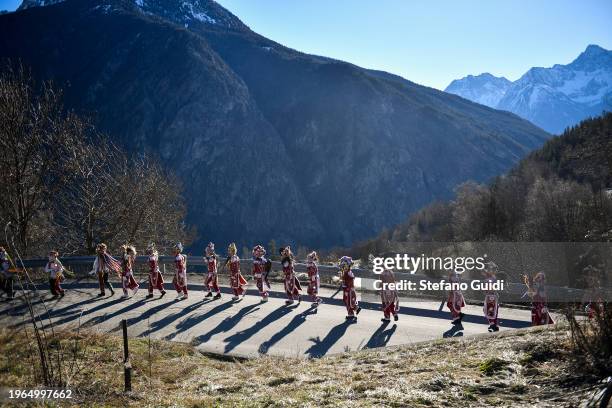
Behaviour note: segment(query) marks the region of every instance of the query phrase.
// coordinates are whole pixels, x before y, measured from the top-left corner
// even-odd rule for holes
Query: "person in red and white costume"
[[[320,282],[320,278],[317,264],[319,259],[317,253],[314,251],[307,255],[307,270],[309,282],[308,283],[307,293],[311,298],[313,307],[317,307],[323,301],[319,296]]]
[[[52,295],[56,298],[59,296],[63,297],[65,294],[64,290],[61,286],[61,282],[64,280],[63,273],[64,268],[58,258],[59,254],[57,251],[53,250],[49,252],[48,261],[44,268],[45,272],[49,274],[49,284]]]
[[[270,288],[267,282],[265,274],[265,269],[267,261],[265,257],[266,252],[263,246],[257,245],[252,249],[253,261],[253,266],[252,273],[258,290],[261,297],[261,302],[267,302]]]
[[[90,275],[97,275],[100,292],[97,297],[105,296],[105,287],[108,287],[112,297],[114,294],[114,290],[112,285],[109,280],[109,272],[115,272],[120,278],[122,267],[121,262],[110,255],[107,251],[107,245],[103,243],[99,243],[96,247],[96,256]]]
[[[495,332],[499,331],[498,319],[499,305],[499,298],[497,292],[493,290],[487,290],[485,293],[484,305],[483,306],[484,315],[489,324],[488,331],[491,332]],[[488,262],[485,272],[485,281],[488,285],[497,282],[496,275],[498,268],[496,264],[492,262]]]
[[[150,243],[147,248],[146,253],[148,257],[149,270],[148,287],[148,293],[147,298],[152,298],[153,296],[154,289],[159,290],[161,294],[160,298],[164,296],[167,293],[164,289],[164,279],[159,267],[159,256],[154,243]]]
[[[122,298],[127,298],[129,294],[128,290],[132,290],[134,295],[138,292],[139,286],[134,277],[133,272],[133,267],[136,255],[136,250],[134,246],[124,245],[121,248],[123,252],[122,263],[121,277],[123,293]]]
[[[245,286],[246,288],[247,283],[245,279],[241,274],[240,267],[240,259],[237,255],[237,248],[235,243],[231,243],[228,247],[228,256],[226,260],[225,264],[223,268],[229,267],[230,273],[230,286],[232,290],[234,296],[231,298],[234,300],[239,300],[242,295],[243,298],[246,294]]]
[[[589,319],[600,318],[604,317],[605,311],[606,310],[604,301],[605,295],[602,289],[602,284],[601,284],[603,276],[600,269],[591,265],[589,265],[583,269],[582,274],[586,285],[582,301],[584,306],[584,310]]]
[[[355,276],[351,268],[353,264],[352,257],[344,256],[339,259],[339,266],[342,284],[343,296],[343,301],[346,307],[347,311],[346,319],[355,322],[357,321],[357,316],[361,310],[361,309],[358,305],[354,282]]]
[[[381,289],[381,296],[382,308],[384,316],[381,320],[383,322],[390,322],[390,317],[393,316],[395,321],[398,321],[399,305],[399,297],[394,284],[396,283],[394,275],[392,271],[387,269],[381,275],[382,288]]]
[[[6,294],[8,299],[10,300],[14,299],[14,274],[10,271],[11,261],[9,256],[4,247],[0,247],[0,286]]]
[[[457,289],[458,290],[450,290],[448,293],[447,306],[450,311],[452,320],[452,324],[456,327],[457,330],[464,330],[462,322],[464,315],[461,311],[462,308],[465,307],[465,301],[461,290]],[[458,285],[460,282],[460,275],[454,271],[450,271],[449,274],[448,280],[450,283],[454,283]]]
[[[287,298],[288,298],[285,303],[289,305],[293,304],[295,300],[301,301],[300,291],[302,290],[300,283],[295,274],[294,265],[294,257],[289,246],[287,246],[279,250],[281,257],[281,264],[283,269],[284,281],[284,286]]]
[[[175,268],[175,275],[173,279],[173,283],[174,287],[177,292],[177,300],[188,299],[187,281],[186,266],[187,260],[186,256],[182,254],[183,249],[183,245],[179,242],[174,245],[173,251]]]
[[[545,287],[545,276],[544,272],[539,272],[531,279],[526,276],[525,279],[525,283],[527,286],[527,294],[532,300],[532,326],[555,324],[549,312],[547,305],[547,295]]]
[[[211,241],[207,246],[205,250],[205,254],[204,259],[206,263],[207,267],[207,273],[205,281],[205,287],[208,288],[208,292],[206,298],[212,297],[212,291],[215,291],[216,293],[213,299],[214,300],[221,298],[221,294],[220,289],[218,284],[217,263],[217,257],[214,250],[214,245]]]

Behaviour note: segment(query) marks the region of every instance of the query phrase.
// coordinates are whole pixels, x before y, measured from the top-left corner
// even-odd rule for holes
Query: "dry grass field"
[[[123,393],[123,357],[121,336],[84,333],[59,332],[49,341],[52,360],[59,352],[63,356],[62,381],[74,392],[72,401],[59,402],[58,406],[146,406],[150,407],[267,406],[360,406],[416,407],[459,406],[578,406],[595,392],[600,379],[581,368],[573,357],[568,330],[564,327],[526,329],[496,334],[436,341],[406,346],[365,350],[318,359],[304,360],[268,357],[238,361],[201,354],[188,344],[137,338],[129,341],[133,371],[133,392]],[[32,333],[0,331],[0,387],[29,388],[38,382],[36,349]]]

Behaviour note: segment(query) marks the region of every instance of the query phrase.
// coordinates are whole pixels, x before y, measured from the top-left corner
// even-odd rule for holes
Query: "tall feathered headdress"
[[[236,244],[232,242],[232,243],[229,244],[228,249],[228,254],[233,252],[235,254],[237,253],[237,249]]]
[[[178,250],[180,252],[182,252],[184,248],[183,249],[183,244],[181,242],[177,242],[174,246],[174,248]]]
[[[256,255],[256,253],[260,251],[262,252],[262,256],[266,254],[266,252],[263,246],[261,245],[257,245],[253,248],[252,253],[254,257],[259,255]]]
[[[213,254],[215,252],[215,248],[214,243],[210,242],[209,242],[206,248],[206,254]]]
[[[338,263],[340,267],[344,265],[351,266],[353,265],[353,261],[351,257],[347,256],[344,256],[340,258]]]
[[[307,255],[307,260],[310,262],[318,262],[319,258],[318,257],[318,253],[317,255],[316,251],[313,251]]]

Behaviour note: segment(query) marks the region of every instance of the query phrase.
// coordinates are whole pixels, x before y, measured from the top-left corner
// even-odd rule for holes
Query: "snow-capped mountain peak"
[[[159,16],[175,22],[180,25],[187,27],[194,24],[203,24],[216,25],[220,27],[239,29],[247,28],[238,18],[217,3],[213,0],[135,0],[132,3],[124,1],[119,2],[116,0],[107,0],[103,2],[105,7],[110,7],[110,3],[117,3],[124,7],[132,4],[143,12]],[[67,0],[23,0],[18,10],[22,10],[34,7],[43,7],[48,6],[66,1]]]
[[[600,114],[605,110],[612,110],[612,52],[596,45],[589,45],[575,60],[566,65],[557,64],[549,68],[535,67],[530,69],[516,81],[508,83],[505,90],[483,74],[477,77],[470,76],[454,81],[446,88],[446,92],[454,93],[467,99],[499,109],[511,111],[533,122],[549,132],[558,133],[587,117]],[[480,77],[486,78],[479,81],[473,80]],[[494,95],[501,95],[500,99],[496,99]]]
[[[21,5],[19,6],[17,10],[21,10],[34,7],[42,7],[51,5],[59,3],[65,0],[23,0]]]
[[[237,29],[246,27],[238,18],[212,0],[136,0],[136,5],[144,12],[157,15],[187,27],[194,24],[205,24]]]
[[[444,91],[459,95],[465,98],[487,106],[494,107],[498,104],[499,100],[504,96],[512,82],[503,77],[497,77],[489,73],[484,73],[476,76],[470,75],[461,79],[453,81]]]

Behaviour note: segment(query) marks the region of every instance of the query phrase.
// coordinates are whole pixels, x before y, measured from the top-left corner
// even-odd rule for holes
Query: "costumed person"
[[[237,255],[237,248],[235,243],[231,243],[228,247],[228,256],[225,263],[224,268],[229,267],[230,273],[230,284],[232,291],[234,295],[232,298],[234,301],[240,299],[240,296],[244,297],[246,292],[245,288],[247,284],[245,278],[241,275],[240,268],[240,259]]]
[[[583,275],[585,279],[586,287],[582,301],[584,305],[584,310],[589,319],[594,319],[596,316],[603,317],[604,309],[604,296],[601,283],[601,271],[597,268],[589,265],[583,269]]]
[[[319,296],[320,282],[320,278],[317,264],[319,260],[317,253],[314,251],[307,255],[307,270],[309,282],[308,283],[307,293],[311,298],[313,307],[317,307],[323,301]]]
[[[134,246],[127,245],[123,245],[121,248],[123,252],[122,265],[122,270],[121,274],[122,284],[123,293],[122,298],[127,298],[129,294],[128,290],[132,290],[134,295],[139,291],[139,285],[136,281],[133,274],[133,267],[136,255],[136,250]]]
[[[0,267],[1,289],[6,293],[8,300],[14,299],[14,274],[10,271],[11,263],[9,256],[4,247],[0,247]]]
[[[547,295],[545,287],[545,276],[544,272],[539,272],[531,279],[527,276],[525,276],[525,283],[527,287],[526,295],[530,297],[532,301],[532,325],[534,326],[551,324],[555,324],[549,313],[547,305]]]
[[[395,280],[394,273],[390,270],[386,268],[381,275],[382,288],[381,289],[381,296],[382,308],[384,316],[381,320],[383,322],[389,322],[392,314],[394,318],[394,321],[398,321],[399,305],[399,298],[397,290],[395,288]]]
[[[496,291],[492,290],[486,290],[483,308],[485,318],[486,318],[489,324],[488,331],[491,332],[495,332],[499,331],[498,319],[499,305],[499,297]],[[489,287],[497,281],[496,275],[498,268],[496,264],[490,261],[485,272],[485,282]]]
[[[253,264],[252,273],[258,290],[261,297],[261,302],[268,302],[269,292],[270,287],[266,278],[265,273],[265,268],[267,261],[265,257],[266,252],[263,246],[257,245],[252,249],[253,260]]]
[[[343,295],[343,301],[347,310],[346,320],[357,321],[357,315],[362,310],[358,305],[354,282],[355,276],[351,268],[353,264],[352,257],[344,256],[339,259],[339,267],[341,276]]]
[[[154,243],[150,243],[147,248],[146,253],[148,256],[149,272],[148,293],[147,298],[152,298],[154,289],[159,290],[161,294],[160,298],[164,296],[167,293],[164,289],[164,279],[159,267],[159,256]]]
[[[175,257],[174,264],[175,262],[175,275],[173,279],[173,283],[176,291],[177,291],[177,300],[188,299],[187,283],[186,264],[186,256],[182,254],[183,249],[183,245],[179,242],[175,244],[173,249],[173,253]]]
[[[293,304],[296,299],[298,303],[301,302],[300,292],[302,289],[299,281],[295,275],[294,264],[294,257],[289,246],[286,247],[280,248],[279,252],[281,256],[281,263],[283,268],[284,280],[284,286],[287,297],[286,304],[289,305]]]
[[[96,257],[94,261],[93,268],[89,274],[92,275],[97,274],[100,292],[97,297],[105,296],[105,287],[108,287],[111,292],[112,297],[114,294],[114,290],[112,285],[109,281],[109,272],[112,271],[116,273],[120,276],[122,267],[120,262],[109,254],[107,252],[107,247],[105,243],[101,243],[96,246]]]
[[[53,250],[49,252],[47,265],[45,265],[44,271],[49,274],[49,285],[51,293],[56,299],[59,296],[63,297],[65,294],[64,290],[61,286],[61,283],[64,279],[63,273],[64,268],[58,258],[59,254],[57,251]]]
[[[448,281],[456,288],[448,292],[447,306],[450,311],[452,320],[452,324],[456,327],[457,330],[464,330],[462,322],[464,315],[461,311],[462,308],[465,307],[465,301],[461,290],[458,288],[460,283],[460,275],[454,270],[449,272]]]
[[[205,286],[208,290],[208,294],[204,297],[208,298],[213,296],[212,291],[214,290],[216,293],[213,299],[214,300],[221,298],[221,294],[220,289],[218,284],[217,263],[217,257],[214,250],[214,245],[211,241],[207,246],[205,250],[205,255],[204,259],[207,265],[207,275],[205,281]]]

